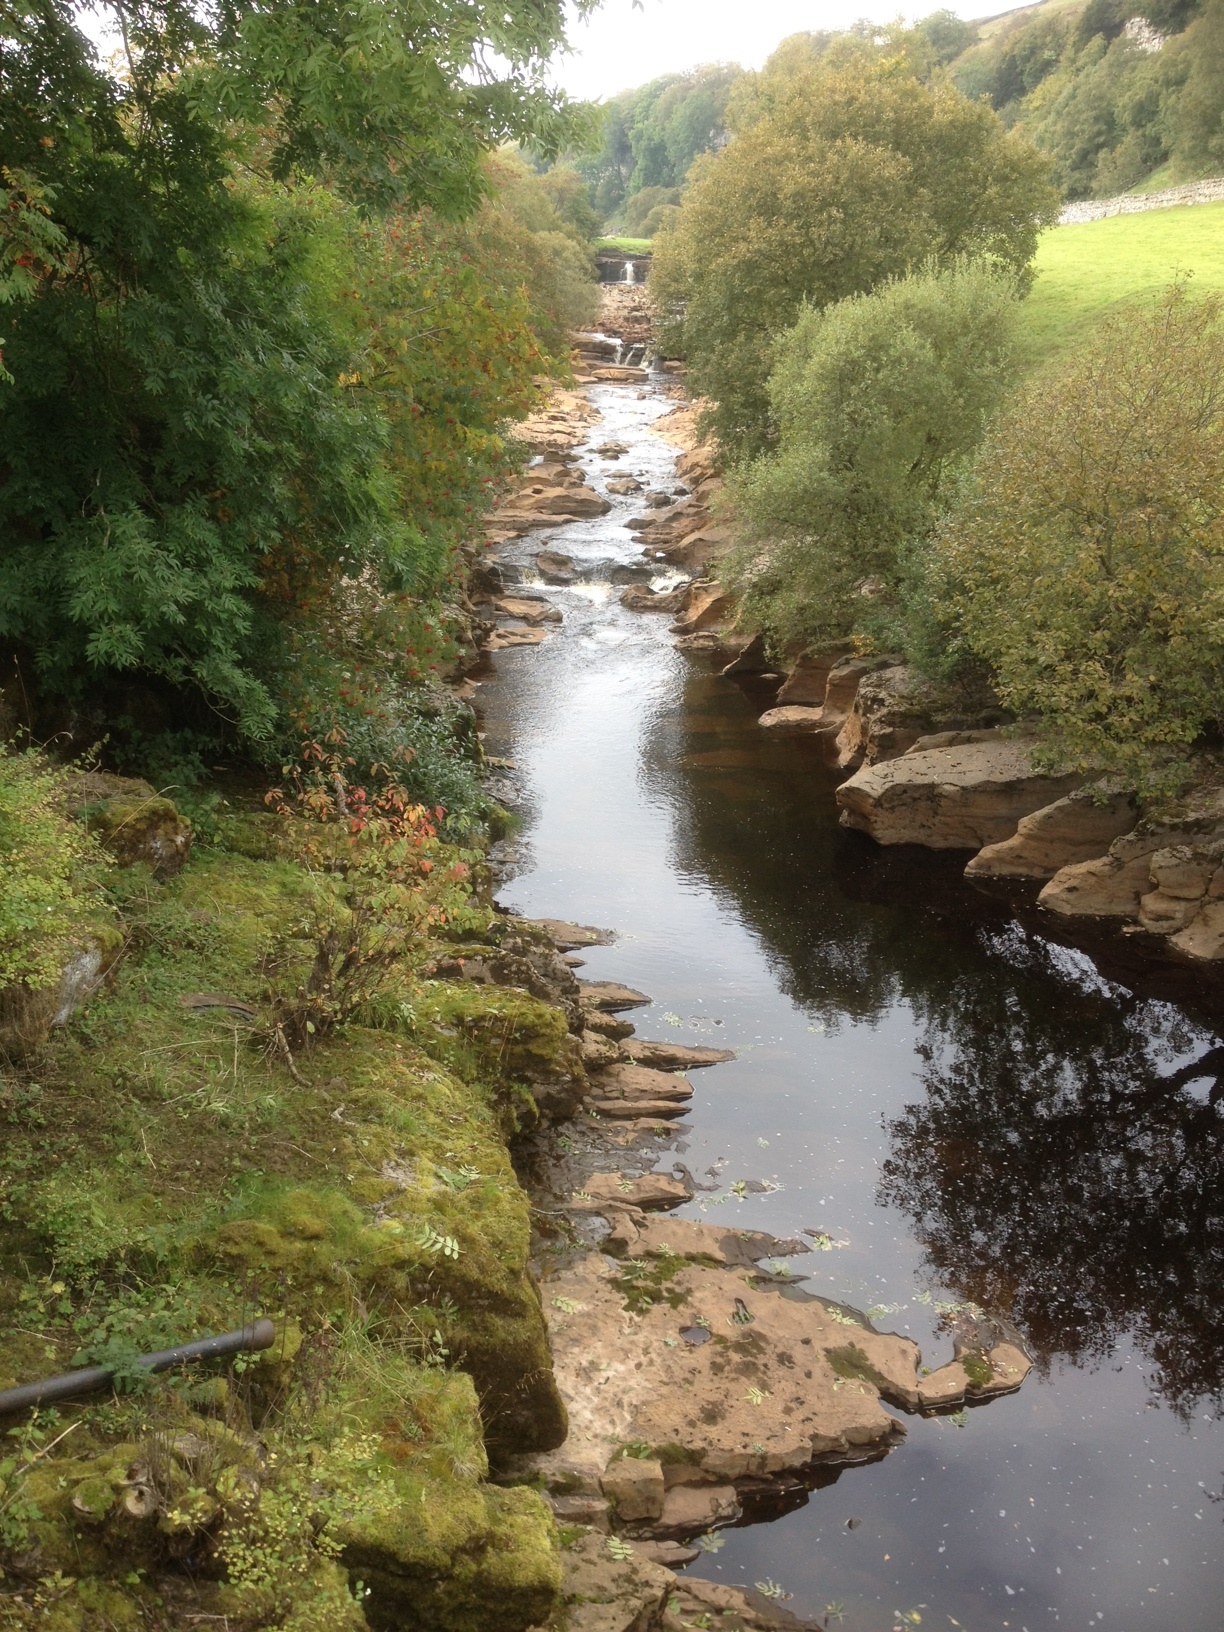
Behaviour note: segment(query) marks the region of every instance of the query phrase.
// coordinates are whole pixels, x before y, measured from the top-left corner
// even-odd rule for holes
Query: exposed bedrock
[[[865,832],[882,845],[915,844],[937,849],[976,849],[1011,838],[1022,818],[1070,793],[1084,781],[1079,774],[1054,775],[1033,767],[1030,742],[993,737],[989,740],[925,749],[920,744],[901,758],[866,766],[836,791],[843,825]]]

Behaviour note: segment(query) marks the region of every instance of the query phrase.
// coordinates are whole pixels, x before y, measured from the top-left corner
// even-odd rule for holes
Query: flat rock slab
[[[535,557],[536,568],[544,582],[563,585],[573,582],[576,577],[576,567],[573,559],[557,551],[541,550]]]
[[[649,996],[620,983],[608,981],[579,982],[579,1001],[585,1006],[605,1012],[613,1013],[650,1004],[652,1000]]]
[[[625,1210],[617,1229],[628,1243],[628,1263],[592,1251],[547,1281],[543,1288],[557,1381],[570,1418],[567,1443],[537,1462],[543,1473],[599,1492],[604,1472],[626,1444],[638,1442],[656,1450],[667,1470],[667,1484],[728,1484],[801,1470],[819,1460],[860,1460],[886,1451],[905,1428],[883,1408],[882,1399],[911,1411],[941,1410],[1018,1389],[1030,1367],[1027,1355],[1006,1341],[987,1347],[977,1331],[956,1343],[957,1359],[921,1377],[919,1347],[907,1337],[875,1331],[864,1317],[809,1295],[784,1296],[750,1269],[713,1266],[734,1256],[737,1233],[681,1219],[649,1217]],[[771,1237],[738,1237],[754,1258]],[[798,1251],[798,1243],[776,1242],[775,1251]]]
[[[496,611],[504,615],[521,620],[529,624],[550,623],[559,623],[563,621],[563,615],[558,607],[542,598],[531,596],[507,596],[496,599],[493,604]]]
[[[701,1068],[736,1059],[735,1051],[695,1046],[687,1046],[660,1041],[641,1039],[635,1037],[621,1044],[620,1053],[626,1060],[643,1066],[664,1070],[680,1070]]]
[[[862,830],[883,845],[914,844],[940,849],[979,849],[1011,837],[1023,817],[1066,796],[1084,781],[1081,775],[1052,776],[1033,769],[1030,743],[1008,739],[914,752],[860,770],[836,790],[842,825]]]
[[[566,952],[595,946],[612,944],[616,938],[614,931],[553,919],[524,920],[533,924],[547,934],[559,951]]]
[[[498,627],[491,632],[484,644],[487,651],[495,651],[517,647],[539,645],[548,638],[549,631],[541,627]]]
[[[809,706],[792,704],[773,708],[762,714],[758,720],[758,725],[765,729],[813,732],[822,730],[831,731],[838,727],[839,721],[829,722],[825,720],[823,706]]]
[[[620,1173],[595,1173],[583,1182],[583,1193],[596,1202],[612,1202],[643,1209],[669,1209],[692,1199],[692,1191],[684,1182],[668,1175],[652,1173],[631,1179]]]

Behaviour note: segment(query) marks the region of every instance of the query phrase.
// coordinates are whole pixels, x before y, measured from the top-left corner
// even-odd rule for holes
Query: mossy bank
[[[0,1626],[70,1632],[179,1628],[213,1616],[234,1629],[409,1628],[443,1632],[530,1628],[553,1615],[562,1571],[552,1515],[536,1492],[489,1482],[489,1454],[559,1445],[566,1432],[538,1293],[528,1268],[529,1204],[513,1173],[508,1146],[517,1131],[571,1106],[581,1083],[581,1056],[544,975],[553,967],[572,980],[546,939],[494,912],[481,888],[481,858],[444,844],[423,819],[388,846],[285,816],[250,813],[217,821],[211,844],[180,845],[179,870],[163,880],[146,861],[81,853],[60,880],[55,936],[37,970],[13,967],[9,994],[44,990],[90,934],[109,948],[92,999],[43,1038],[8,1033],[0,1094],[0,1389],[92,1362],[114,1367],[121,1391],[0,1423]],[[270,1315],[278,1333],[271,1351],[139,1383],[136,1355]],[[51,779],[39,810],[49,824],[73,822]]]

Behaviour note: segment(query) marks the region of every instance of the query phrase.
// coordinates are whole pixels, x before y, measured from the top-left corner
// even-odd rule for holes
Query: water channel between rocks
[[[589,951],[583,978],[624,980],[654,997],[632,1016],[639,1035],[734,1048],[737,1061],[696,1073],[687,1133],[659,1162],[681,1161],[726,1200],[695,1199],[682,1215],[788,1237],[805,1228],[826,1231],[837,1246],[791,1262],[811,1291],[872,1311],[877,1327],[914,1336],[932,1367],[952,1356],[938,1306],[971,1300],[1016,1322],[1038,1364],[1020,1392],[951,1418],[907,1418],[908,1437],[877,1463],[826,1471],[795,1508],[728,1530],[691,1570],[730,1583],[780,1582],[801,1616],[842,1605],[847,1632],[880,1632],[915,1611],[926,1628],[1104,1627],[1113,1632],[1220,1632],[1224,1625],[1224,1305],[1223,1108],[1209,1097],[1224,1054],[1200,1016],[1109,983],[1085,955],[1056,945],[965,886],[949,857],[892,855],[838,829],[831,774],[810,740],[770,738],[741,690],[674,646],[664,618],[624,611],[610,574],[642,556],[625,523],[640,505],[628,498],[603,517],[518,541],[499,553],[530,584],[538,548],[563,549],[579,566],[575,585],[547,590],[566,620],[545,646],[498,653],[477,696],[488,753],[513,760],[524,822],[500,900],[517,911],[615,928],[616,944]],[[608,386],[590,391],[604,418],[591,428],[590,448],[613,438],[630,446],[615,463],[579,450],[593,486],[632,472],[648,487],[671,486],[675,452],[649,429],[671,405],[660,393]],[[737,1179],[773,1181],[777,1190],[726,1195]]]

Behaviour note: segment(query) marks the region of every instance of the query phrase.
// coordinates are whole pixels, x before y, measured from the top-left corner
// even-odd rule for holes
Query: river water
[[[872,1311],[876,1326],[914,1335],[931,1367],[952,1356],[939,1308],[970,1300],[1016,1324],[1037,1363],[1022,1391],[951,1419],[907,1418],[908,1438],[877,1463],[824,1473],[798,1506],[728,1530],[692,1570],[730,1583],[780,1582],[794,1611],[864,1632],[917,1623],[927,1628],[1219,1632],[1224,1628],[1224,1101],[1217,1091],[1224,1050],[1203,1009],[1138,994],[959,879],[963,859],[882,851],[836,824],[835,777],[812,742],[760,731],[752,701],[701,657],[676,652],[663,617],[625,612],[609,575],[642,555],[625,522],[641,505],[628,498],[603,518],[523,540],[500,553],[530,583],[535,550],[560,548],[579,564],[580,582],[548,590],[566,621],[547,645],[498,653],[477,699],[488,752],[509,759],[523,795],[523,827],[501,899],[516,910],[616,928],[616,944],[590,951],[584,977],[622,980],[653,994],[652,1007],[633,1014],[640,1035],[735,1048],[736,1062],[692,1074],[695,1093],[679,1157],[700,1177],[766,1181],[777,1187],[683,1213],[788,1237],[804,1228],[826,1231],[836,1245],[795,1262],[811,1290]],[[649,427],[671,405],[654,391],[592,387],[603,416],[588,445],[620,439],[631,451],[614,463],[579,452],[594,486],[627,471],[670,488],[674,453]]]

